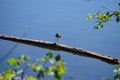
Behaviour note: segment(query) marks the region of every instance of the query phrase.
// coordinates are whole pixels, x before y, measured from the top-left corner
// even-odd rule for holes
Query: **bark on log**
[[[8,36],[0,34],[0,39],[5,40],[7,40],[11,41],[25,44],[34,46],[38,47],[52,50],[61,51],[68,52],[76,55],[88,57],[93,58],[104,61],[104,62],[115,65],[115,64],[119,64],[118,59],[115,58],[110,56],[106,56],[98,53],[86,50],[85,50],[78,48],[73,47],[61,44],[53,42],[38,40],[34,40],[25,38],[21,38],[13,36]]]

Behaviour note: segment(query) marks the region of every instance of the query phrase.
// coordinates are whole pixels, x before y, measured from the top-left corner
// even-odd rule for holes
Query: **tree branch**
[[[61,51],[68,52],[76,55],[88,57],[93,58],[100,60],[101,60],[107,63],[115,65],[113,64],[119,64],[118,59],[115,58],[110,56],[106,56],[98,53],[86,50],[85,50],[78,48],[73,47],[61,44],[60,44],[53,42],[38,40],[34,40],[25,38],[21,38],[13,36],[8,36],[0,34],[0,39],[5,40],[14,41],[12,42],[17,42],[25,44],[34,46],[38,47],[52,50]]]

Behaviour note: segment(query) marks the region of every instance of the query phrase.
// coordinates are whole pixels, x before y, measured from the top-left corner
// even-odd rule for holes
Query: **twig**
[[[98,53],[86,50],[85,50],[78,48],[73,47],[65,45],[52,42],[39,40],[35,40],[24,38],[20,38],[13,36],[8,36],[0,34],[0,39],[5,40],[14,41],[12,42],[17,42],[25,44],[34,46],[38,47],[52,50],[61,51],[67,52],[77,55],[84,56],[88,57],[93,58],[104,61],[104,62],[115,65],[115,64],[119,64],[118,59],[115,58],[110,56],[106,56]]]

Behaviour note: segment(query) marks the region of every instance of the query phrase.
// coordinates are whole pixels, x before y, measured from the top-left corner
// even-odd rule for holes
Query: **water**
[[[105,9],[99,7],[103,5],[104,5],[112,7],[113,9],[117,8],[116,4],[117,6],[118,1],[95,1],[89,2],[82,0],[30,0],[1,0],[0,3],[0,33],[8,35],[12,35],[19,36],[19,37],[25,33],[27,34],[26,37],[28,38],[52,41],[52,42],[56,42],[54,35],[58,32],[62,34],[62,38],[60,39],[60,43],[67,45],[69,45],[75,47],[83,48],[84,49],[93,51],[118,58],[119,60],[120,56],[120,47],[119,49],[120,41],[120,29],[119,24],[116,23],[112,21],[108,23],[105,24],[104,28],[99,30],[95,30],[93,29],[94,23],[93,21],[88,22],[87,23],[85,19],[87,14],[91,12],[91,13],[95,13],[97,11],[105,11]],[[67,73],[63,76],[64,79],[73,78],[76,80],[82,79],[83,80],[98,80],[102,77],[107,77],[105,76],[112,77],[113,75],[113,66],[111,65],[98,60],[79,56],[71,54],[71,53],[60,52],[63,60],[64,60],[68,63],[66,65],[67,69]],[[34,59],[38,57],[43,55],[52,50],[41,49],[36,47],[20,44],[19,45],[9,57],[16,57],[21,54],[25,54],[31,57]],[[16,43],[2,40],[0,40],[0,50],[1,54],[0,58],[6,54]],[[1,66],[0,71],[2,72],[6,66],[5,61],[0,65]],[[57,53],[53,51],[52,51],[55,55]]]

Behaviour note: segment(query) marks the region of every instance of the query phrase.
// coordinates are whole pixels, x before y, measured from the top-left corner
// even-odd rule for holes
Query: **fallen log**
[[[9,36],[1,34],[0,35],[0,39],[4,40],[8,40],[11,41],[25,44],[34,46],[47,49],[59,51],[62,51],[70,53],[77,55],[82,56],[93,58],[103,61],[107,63],[112,64],[114,65],[119,64],[118,59],[115,58],[110,56],[106,56],[98,53],[86,50],[85,50],[78,48],[73,47],[61,44],[53,42],[38,40],[34,40],[25,38],[21,38],[13,36]]]

